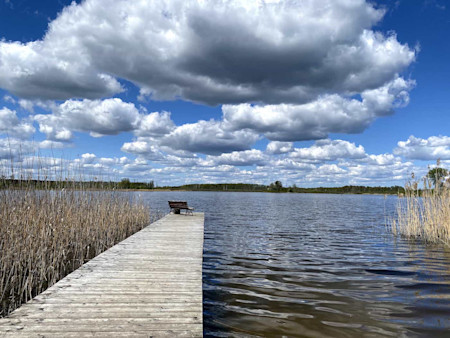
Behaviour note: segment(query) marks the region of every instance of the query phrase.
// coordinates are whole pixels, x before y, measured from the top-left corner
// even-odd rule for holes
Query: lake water
[[[185,200],[198,211],[205,211],[205,233],[203,269],[204,323],[205,336],[227,337],[232,336],[255,337],[313,337],[450,336],[450,249],[411,242],[392,236],[386,228],[386,216],[392,215],[398,198],[367,195],[287,194],[214,192],[139,192],[154,208],[168,213],[167,200]]]

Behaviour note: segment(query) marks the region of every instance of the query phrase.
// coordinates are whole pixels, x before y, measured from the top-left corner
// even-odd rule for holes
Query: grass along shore
[[[399,199],[397,207],[396,217],[392,219],[390,223],[391,231],[396,235],[400,235],[410,238],[423,240],[430,243],[442,243],[446,245],[450,245],[450,182],[438,182],[433,188],[433,184],[429,178],[424,178],[422,182],[424,188],[419,191],[419,181],[413,181],[407,184],[405,188],[405,198]]]
[[[24,181],[19,188],[8,189],[8,181],[2,180],[4,189],[0,189],[0,317],[6,315],[22,304],[46,289],[87,261],[151,223],[155,216],[150,214],[149,207],[141,201],[130,199],[129,194],[111,190],[96,191],[85,189],[74,182],[72,186],[66,181],[63,188],[55,188],[51,185],[37,187]]]

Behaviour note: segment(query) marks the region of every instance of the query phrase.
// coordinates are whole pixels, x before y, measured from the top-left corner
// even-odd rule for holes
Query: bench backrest
[[[185,201],[168,201],[170,209],[171,208],[188,208],[187,202]]]

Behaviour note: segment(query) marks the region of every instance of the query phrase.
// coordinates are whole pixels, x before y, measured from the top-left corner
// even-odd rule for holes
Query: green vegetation
[[[144,182],[133,182],[126,177],[119,182],[105,181],[58,181],[26,180],[28,181],[7,179],[3,177],[0,181],[0,189],[21,188],[24,183],[27,187],[31,186],[36,189],[60,189],[68,187],[75,189],[86,189],[101,190],[105,189],[138,190],[167,190],[176,191],[180,190],[185,191],[218,191],[241,192],[262,192],[285,193],[319,193],[342,194],[402,194],[405,192],[403,187],[399,186],[383,187],[357,186],[329,187],[302,188],[295,185],[288,187],[284,187],[281,181],[276,181],[268,185],[264,185],[243,183],[228,183],[206,184],[192,184],[177,186],[168,186],[156,187],[154,181]]]
[[[281,192],[283,188],[282,183],[281,181],[275,181],[275,182],[270,184],[269,186],[269,190],[272,191],[277,192]]]
[[[132,200],[128,194],[109,189],[109,184],[103,185],[99,182],[50,181],[36,180],[17,180],[0,178],[0,223],[0,317],[6,315],[23,303],[29,300],[95,256],[151,223],[152,217],[148,206],[140,200]],[[104,189],[99,191],[86,188]]]
[[[238,183],[236,184],[229,184],[223,183],[225,184],[194,184],[184,185],[176,187],[162,187],[162,189],[174,190],[174,191],[178,190],[189,191],[240,191],[255,192],[259,192],[266,191],[267,187],[263,185]]]
[[[430,169],[427,175],[427,178],[429,178],[433,184],[434,187],[438,186],[439,187],[443,187],[445,177],[449,175],[449,171],[443,168],[439,167],[439,163],[438,161],[438,166],[432,169]]]
[[[131,189],[135,190],[144,189],[154,189],[155,185],[153,180],[147,183],[141,182],[132,182],[127,178],[123,178],[117,185],[118,189]]]
[[[90,181],[80,180],[76,181],[72,180],[48,180],[26,179],[13,179],[4,177],[0,177],[0,189],[19,189],[23,188],[46,189],[61,189],[65,188],[78,189],[104,190],[123,189],[137,190],[142,189],[154,189],[155,185],[154,181],[146,182],[132,182],[127,178],[122,179],[120,182],[108,181],[100,181],[96,180]]]
[[[199,191],[224,191],[247,192],[269,192],[292,193],[320,193],[343,194],[399,194],[404,193],[404,188],[399,186],[385,187],[352,186],[334,187],[302,188],[294,186],[290,187],[284,187],[280,181],[277,181],[267,186],[266,185],[248,184],[241,183],[235,184],[230,184],[226,183],[220,184],[196,184],[184,185],[177,187],[162,187],[163,189],[174,190]]]

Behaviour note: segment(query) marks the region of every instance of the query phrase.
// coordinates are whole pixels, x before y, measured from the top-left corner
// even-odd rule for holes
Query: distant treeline
[[[85,189],[121,189],[138,190],[143,189],[147,190],[152,189],[177,191],[181,190],[186,191],[220,191],[243,192],[267,192],[290,193],[321,193],[344,194],[405,194],[404,188],[400,186],[382,187],[358,186],[328,187],[305,188],[293,186],[289,187],[283,187],[282,183],[279,181],[266,185],[240,183],[204,184],[193,184],[178,186],[168,186],[156,188],[154,181],[144,182],[133,182],[126,178],[119,182],[109,181],[79,181],[59,180],[55,181],[49,180],[29,180],[7,179],[0,179],[0,189],[18,188],[22,187],[40,189],[60,189],[64,188]]]
[[[293,192],[304,193],[322,193],[345,194],[404,194],[405,190],[403,187],[399,186],[384,187],[356,186],[345,186],[341,187],[329,187],[307,188],[288,188],[288,190],[293,190]]]
[[[58,180],[43,180],[29,179],[25,180],[15,179],[10,179],[2,178],[0,181],[0,189],[23,188],[46,189],[61,189],[65,188],[80,189],[98,189],[96,190],[125,189],[135,190],[142,189],[153,189],[155,186],[154,181],[146,182],[132,182],[128,179],[123,179],[119,182],[109,181],[90,181]]]
[[[174,190],[202,191],[229,191],[252,192],[264,192],[268,190],[268,186],[255,184],[250,184],[238,183],[236,184],[196,184],[184,185],[176,187],[166,187],[167,189]]]
[[[404,194],[405,191],[403,187],[399,186],[383,187],[357,186],[329,187],[303,188],[294,186],[290,187],[283,187],[279,181],[278,181],[269,185],[247,184],[242,183],[234,184],[196,184],[184,185],[177,187],[165,187],[166,189],[175,190],[200,191],[224,191],[247,192],[260,192],[301,193],[321,193],[344,194]]]

